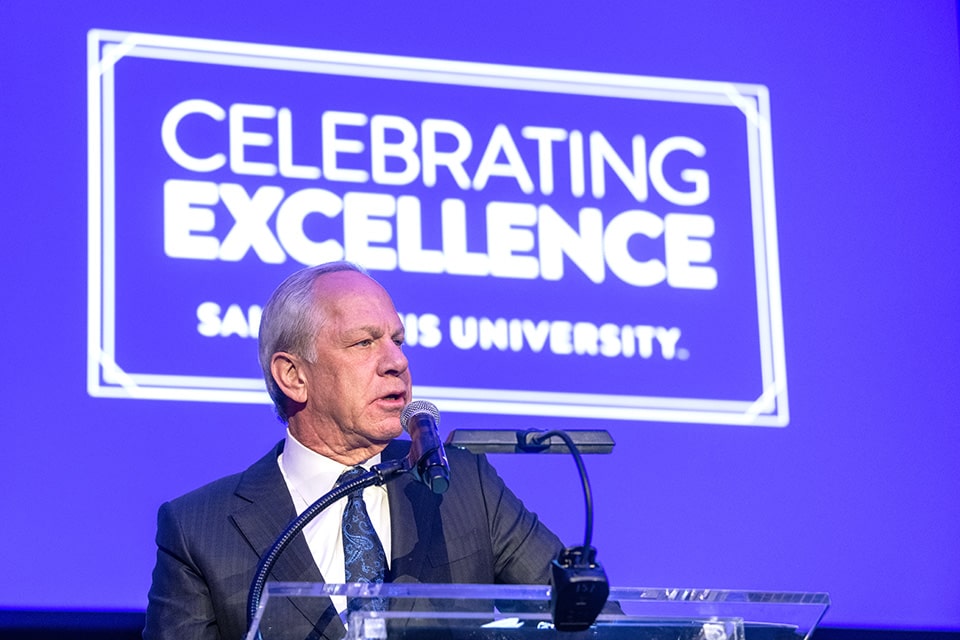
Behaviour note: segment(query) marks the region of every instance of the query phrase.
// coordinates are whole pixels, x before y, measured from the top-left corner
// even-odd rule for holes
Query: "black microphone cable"
[[[584,493],[586,518],[583,549],[591,549],[593,526],[593,500],[591,487],[583,459],[577,447],[570,436],[563,430],[554,430],[545,433],[535,432],[527,432],[534,434],[531,440],[534,445],[540,445],[555,436],[563,440],[575,461],[579,474]]]

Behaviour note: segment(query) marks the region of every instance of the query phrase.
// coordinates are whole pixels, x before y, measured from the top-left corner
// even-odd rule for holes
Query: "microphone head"
[[[425,484],[436,494],[443,494],[448,489],[450,471],[438,430],[439,412],[434,404],[426,401],[413,401],[404,408],[401,415],[402,427],[411,435],[411,444],[406,463],[407,469],[413,473],[418,480]]]
[[[433,418],[435,425],[439,426],[440,420],[440,415],[436,406],[432,402],[421,400],[414,400],[404,407],[400,417],[402,426],[405,431],[409,431],[408,424],[411,418],[417,415],[428,414]]]

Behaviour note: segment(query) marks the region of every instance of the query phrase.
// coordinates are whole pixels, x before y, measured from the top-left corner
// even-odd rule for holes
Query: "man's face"
[[[295,436],[308,447],[318,444],[313,438],[318,438],[327,455],[366,449],[379,449],[402,432],[399,415],[411,398],[411,381],[407,360],[402,351],[404,330],[390,297],[381,286],[365,275],[351,271],[328,273],[316,281],[314,287],[318,302],[314,310],[324,318],[315,338],[315,361],[305,363],[308,399],[302,414],[290,422]]]

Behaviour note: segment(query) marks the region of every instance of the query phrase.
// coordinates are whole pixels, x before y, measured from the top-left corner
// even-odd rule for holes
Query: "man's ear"
[[[285,352],[276,352],[271,359],[271,372],[277,385],[290,400],[296,403],[305,404],[307,399],[306,371],[304,370],[303,361],[295,355]]]

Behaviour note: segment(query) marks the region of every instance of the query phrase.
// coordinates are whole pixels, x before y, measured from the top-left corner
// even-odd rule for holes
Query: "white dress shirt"
[[[334,487],[338,478],[348,467],[323,456],[305,447],[288,430],[283,451],[278,458],[278,464],[291,496],[298,516]],[[343,583],[345,579],[344,556],[341,523],[347,500],[342,499],[329,506],[315,517],[304,527],[303,532],[312,555],[326,583]],[[390,522],[389,505],[385,486],[371,486],[364,489],[363,496],[370,518],[383,546],[389,567],[391,555]],[[334,596],[332,600],[342,618],[348,604],[345,597]],[[361,465],[368,470],[380,461],[380,453]]]

